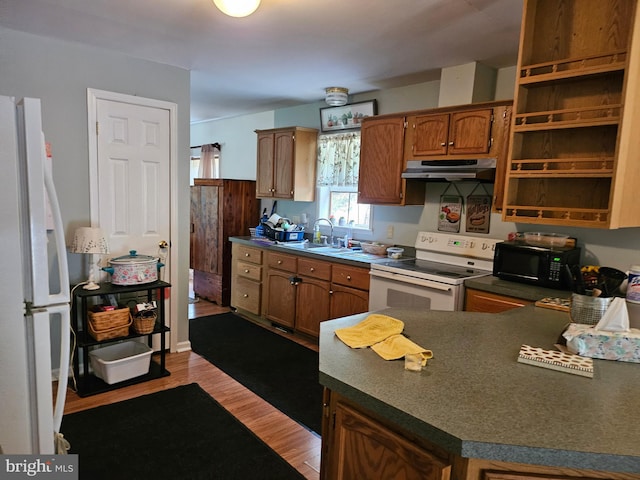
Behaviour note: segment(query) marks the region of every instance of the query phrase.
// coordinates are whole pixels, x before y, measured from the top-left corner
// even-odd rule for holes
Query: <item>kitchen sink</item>
[[[311,251],[315,254],[324,255],[335,257],[370,262],[387,258],[370,253],[363,252],[362,250],[354,250],[349,248],[339,247],[334,247],[329,245],[310,243],[312,242],[289,242],[278,244],[279,247],[295,250],[307,250]]]

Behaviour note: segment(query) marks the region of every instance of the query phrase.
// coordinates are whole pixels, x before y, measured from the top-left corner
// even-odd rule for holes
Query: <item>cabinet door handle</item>
[[[454,144],[453,140],[452,142],[451,140],[448,145],[451,146],[455,145]]]
[[[446,142],[441,142],[440,146],[441,145],[443,147],[445,147],[447,145]]]

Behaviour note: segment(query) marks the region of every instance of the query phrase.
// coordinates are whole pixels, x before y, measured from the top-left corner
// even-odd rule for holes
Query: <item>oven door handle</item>
[[[451,286],[427,280],[411,277],[410,281],[405,280],[406,276],[383,271],[377,270],[376,271],[370,270],[370,276],[374,277],[378,277],[405,283],[412,285],[421,286],[432,289],[437,290],[448,292],[453,291]]]

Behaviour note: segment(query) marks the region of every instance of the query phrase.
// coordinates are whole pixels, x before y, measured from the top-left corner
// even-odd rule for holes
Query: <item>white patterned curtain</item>
[[[317,186],[350,186],[357,187],[358,181],[360,150],[360,131],[325,135],[319,135],[318,140],[318,159]]]
[[[201,146],[201,154],[198,173],[198,178],[219,178],[220,174],[220,150],[216,144],[210,144]]]

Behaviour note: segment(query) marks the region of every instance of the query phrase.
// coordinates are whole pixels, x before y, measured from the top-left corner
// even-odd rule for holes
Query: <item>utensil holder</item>
[[[573,293],[571,298],[570,315],[573,323],[596,325],[600,320],[609,306],[612,300],[612,297],[595,297]]]

